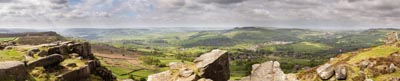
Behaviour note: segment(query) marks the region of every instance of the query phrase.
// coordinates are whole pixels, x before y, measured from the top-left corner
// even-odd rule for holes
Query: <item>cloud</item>
[[[17,22],[29,23],[42,26],[47,26],[51,27],[59,25],[55,27],[140,27],[168,26],[190,27],[209,26],[231,27],[244,26],[296,27],[323,28],[335,27],[346,28],[375,27],[400,27],[400,15],[400,0],[83,0],[70,5],[68,0],[0,0],[0,27],[5,24],[18,26],[10,23]]]
[[[198,0],[199,2],[206,3],[213,3],[224,4],[228,4],[239,3],[244,1],[246,0]]]

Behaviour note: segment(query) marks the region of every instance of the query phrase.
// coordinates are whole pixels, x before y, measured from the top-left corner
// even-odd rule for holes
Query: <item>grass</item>
[[[23,52],[17,51],[16,49],[13,49],[9,50],[1,50],[0,53],[0,61],[22,61],[24,59],[24,55]]]
[[[360,61],[364,59],[371,58],[385,57],[390,55],[392,53],[396,52],[400,50],[400,48],[396,47],[392,45],[382,45],[384,46],[379,46],[371,49],[371,50],[364,52],[362,52],[351,58],[351,59],[347,62],[351,64],[355,64],[355,63]]]
[[[71,68],[69,68],[70,70],[75,69],[77,69],[82,66],[86,65],[84,60],[81,60],[77,58],[72,58],[68,59],[65,59],[62,63],[61,61],[61,65],[65,65],[64,66],[69,63],[76,63],[77,67]]]
[[[2,37],[4,38],[0,38],[0,41],[7,41],[16,39],[16,37]]]
[[[397,71],[397,72],[389,74],[381,75],[373,78],[374,81],[387,81],[391,78],[400,76],[400,71]]]

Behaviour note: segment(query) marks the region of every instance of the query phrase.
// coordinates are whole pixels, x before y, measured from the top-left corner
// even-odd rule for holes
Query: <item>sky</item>
[[[141,28],[152,27],[232,27],[251,26],[272,27],[295,28],[309,28],[332,29],[376,28],[400,28],[400,0],[0,0],[0,28],[90,28],[133,28],[137,27]]]

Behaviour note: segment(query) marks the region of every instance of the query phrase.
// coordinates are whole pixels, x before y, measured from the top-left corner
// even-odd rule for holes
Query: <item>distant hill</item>
[[[30,32],[14,33],[0,33],[0,38],[4,40],[2,41],[15,40],[17,44],[22,44],[27,45],[25,44],[32,45],[36,45],[46,43],[50,43],[52,42],[64,40],[64,37],[63,37],[55,32],[49,31],[51,32]]]

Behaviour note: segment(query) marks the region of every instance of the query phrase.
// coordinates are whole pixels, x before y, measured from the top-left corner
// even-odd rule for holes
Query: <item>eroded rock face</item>
[[[57,81],[90,81],[90,70],[88,66],[84,66],[80,68],[79,69],[68,72],[63,74],[56,77],[57,79]]]
[[[398,36],[397,32],[390,32],[392,33],[388,33],[385,37],[386,38],[385,43],[388,44],[392,44],[398,41]]]
[[[334,75],[334,67],[331,66],[333,65],[326,63],[328,64],[325,64],[317,68],[316,71],[322,80],[326,80],[330,78]]]
[[[171,71],[165,71],[160,73],[149,75],[147,81],[172,81],[172,77],[174,77],[170,74],[172,74]]]
[[[112,73],[112,72],[105,67],[103,66],[101,66],[100,62],[96,60],[91,60],[86,63],[90,69],[90,72],[93,74],[95,74],[101,77],[103,80],[108,81],[115,81],[116,79],[116,78]]]
[[[89,43],[87,42],[76,42],[69,41],[65,42],[57,42],[49,44],[44,44],[40,46],[47,47],[49,48],[47,52],[49,55],[54,54],[66,54],[75,53],[79,54],[79,56],[83,57],[85,59],[93,59],[94,57],[92,53],[91,52],[91,47]]]
[[[252,74],[248,77],[250,77],[250,81],[286,81],[286,76],[282,70],[281,71],[279,62],[273,61],[267,61],[269,62],[265,62],[258,65],[254,65],[253,67]]]
[[[28,73],[25,69],[24,63],[17,61],[7,61],[5,62],[0,62],[0,81],[24,81],[28,79]]]
[[[181,62],[171,62],[167,65],[169,65],[170,69],[175,69],[180,68],[185,65]]]
[[[337,65],[335,69],[335,73],[337,81],[338,80],[346,80],[347,76],[347,70],[345,65],[341,64],[339,65]]]
[[[155,74],[148,76],[148,77],[147,81],[211,81],[228,81],[230,76],[228,55],[224,53],[226,53],[226,51],[220,50],[214,50],[210,52],[202,55],[193,61],[195,62],[196,67],[190,67],[193,65],[186,65],[181,62],[173,62],[169,63],[170,70]],[[195,69],[198,69],[197,74],[195,74]],[[202,78],[204,79],[199,79]]]
[[[49,56],[41,58],[35,61],[28,63],[28,66],[31,67],[35,67],[46,66],[56,64],[58,64],[64,60],[63,56],[59,54],[52,54],[54,55],[49,55]]]
[[[229,65],[229,58],[228,54],[226,54],[227,51],[216,49],[218,50],[213,50],[210,52],[202,55],[194,60],[194,63],[196,63],[196,67],[197,67],[199,71],[198,75],[201,77],[213,80],[214,81],[225,81],[229,80],[230,76]]]

